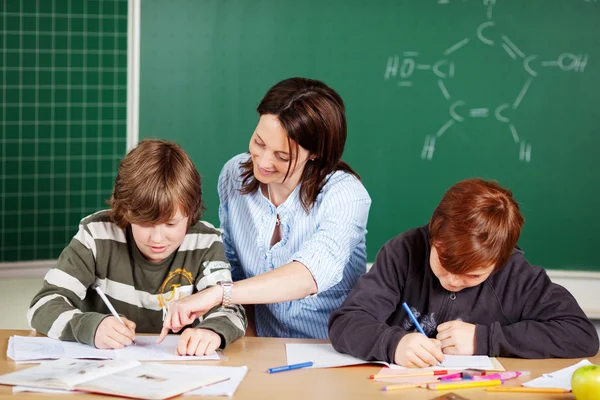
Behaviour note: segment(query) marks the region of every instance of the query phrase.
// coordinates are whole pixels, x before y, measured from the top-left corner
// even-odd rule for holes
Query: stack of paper
[[[18,362],[39,362],[43,360],[66,358],[75,359],[107,359],[153,361],[209,360],[220,360],[218,354],[203,356],[180,356],[175,353],[179,336],[167,336],[161,344],[156,344],[157,335],[150,336],[136,336],[136,345],[131,345],[119,350],[103,350],[79,343],[61,341],[44,337],[30,337],[16,336],[10,337],[7,350],[7,357]]]
[[[384,364],[393,369],[407,369],[398,365],[385,362],[373,361],[365,361],[349,355],[338,353],[331,344],[291,344],[286,344],[287,364],[295,364],[310,361],[314,362],[312,368],[325,368],[372,363]],[[504,371],[504,369],[498,361],[487,356],[461,356],[445,355],[445,359],[442,365],[422,369],[440,370],[443,369],[461,369],[474,368],[486,370],[495,370]]]
[[[544,374],[540,377],[529,381],[523,384],[523,386],[537,388],[561,388],[567,390],[571,390],[571,379],[574,371],[583,366],[594,365],[586,359],[576,364],[566,368],[546,374]]]

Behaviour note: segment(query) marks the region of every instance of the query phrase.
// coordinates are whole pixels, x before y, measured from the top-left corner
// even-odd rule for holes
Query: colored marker
[[[462,378],[462,372],[457,372],[459,373],[455,373],[439,377],[438,379],[441,381],[451,380],[457,378]]]
[[[495,387],[490,387],[486,389],[486,391],[495,392],[505,392],[526,393],[569,393],[570,390],[559,388],[540,388],[517,386],[499,386]]]
[[[502,385],[502,381],[498,379],[494,380],[487,380],[473,381],[471,380],[458,382],[448,383],[438,383],[430,384],[426,385],[427,388],[433,390],[452,390],[466,388],[486,387],[491,386],[497,386]]]
[[[489,375],[481,376],[475,376],[470,378],[473,380],[479,380],[494,379],[507,380],[516,378],[522,375],[528,375],[531,373],[528,371],[519,372],[521,371],[515,371],[517,372],[506,372],[494,373]]]
[[[484,370],[476,369],[466,369],[462,371],[462,374],[463,378],[470,378],[474,376],[484,376],[488,373]]]
[[[389,391],[406,389],[413,388],[418,388],[422,386],[423,382],[419,383],[407,383],[401,384],[389,385],[382,387],[381,391]]]
[[[269,373],[274,373],[292,370],[309,367],[313,366],[313,362],[305,362],[303,363],[293,364],[271,368],[266,371]]]
[[[416,372],[412,373],[412,372],[400,374],[378,374],[370,375],[370,379],[393,378],[413,377],[426,376],[433,376],[444,375],[448,374],[448,370],[427,370],[425,371]]]

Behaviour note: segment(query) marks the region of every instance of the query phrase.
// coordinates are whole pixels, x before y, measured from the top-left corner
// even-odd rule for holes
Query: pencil
[[[452,383],[438,383],[430,384],[426,385],[428,389],[435,390],[451,390],[465,388],[471,388],[491,386],[497,386],[502,385],[502,381],[497,379],[495,380],[467,381],[458,382]]]
[[[413,388],[420,388],[420,386],[427,382],[423,382],[419,383],[407,383],[399,384],[389,385],[382,387],[381,391],[389,391],[406,389]]]
[[[495,387],[490,387],[486,389],[486,391],[495,392],[505,392],[538,393],[568,393],[571,391],[566,389],[558,388],[541,388],[518,386],[497,386]]]
[[[91,287],[96,290],[96,291],[107,307],[111,313],[119,322],[127,327],[127,326],[116,311],[111,303],[101,289],[98,284],[95,284]],[[136,345],[135,339],[134,341],[133,339],[131,344]]]
[[[370,379],[394,378],[412,377],[425,376],[430,376],[447,375],[449,371],[445,370],[428,370],[426,371],[415,372],[400,374],[378,374],[370,375]]]

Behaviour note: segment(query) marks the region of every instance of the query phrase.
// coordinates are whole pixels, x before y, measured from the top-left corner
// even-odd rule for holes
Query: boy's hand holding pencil
[[[399,365],[412,368],[422,368],[437,365],[444,360],[444,355],[442,351],[441,342],[435,339],[430,339],[426,336],[420,333],[408,333],[399,342],[395,352],[394,362]]]
[[[405,335],[400,341],[395,351],[394,362],[399,365],[407,367],[417,367],[422,368],[440,364],[444,359],[444,355],[442,351],[442,344],[439,340],[433,339],[429,339],[416,318],[408,304],[404,301],[403,307],[419,333],[410,333]]]
[[[94,342],[95,347],[99,349],[119,349],[134,344],[136,324],[124,317],[120,317],[120,320],[113,316],[109,316],[100,323],[95,333]]]

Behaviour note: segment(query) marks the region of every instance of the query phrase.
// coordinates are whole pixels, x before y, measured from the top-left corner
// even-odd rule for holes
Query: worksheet
[[[11,336],[7,350],[7,357],[18,362],[66,358],[75,359],[108,359],[154,361],[176,361],[199,360],[220,360],[218,353],[205,356],[183,356],[177,355],[176,348],[179,339],[179,335],[168,335],[161,344],[156,344],[158,335],[141,335],[136,337],[135,343],[122,349],[114,350],[107,350],[97,349],[91,346],[75,342],[68,342],[42,337]]]

